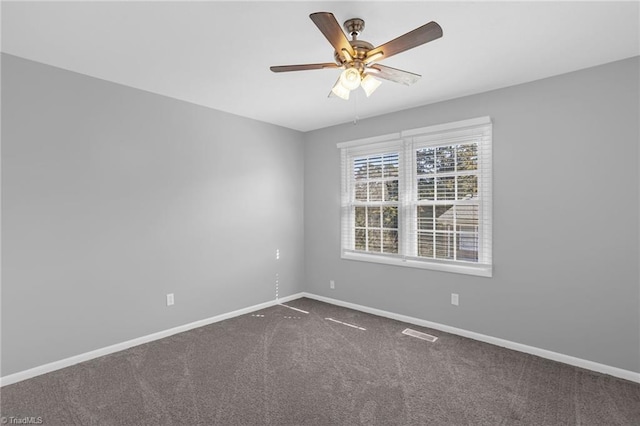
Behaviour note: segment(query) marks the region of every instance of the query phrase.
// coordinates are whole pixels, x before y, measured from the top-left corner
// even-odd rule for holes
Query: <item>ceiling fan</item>
[[[430,22],[386,43],[376,47],[366,41],[357,39],[365,27],[364,20],[357,18],[348,19],[344,24],[345,31],[353,38],[349,41],[332,13],[324,12],[317,12],[310,15],[311,19],[335,49],[334,56],[335,62],[295,65],[271,66],[270,70],[277,73],[282,72],[322,69],[344,69],[329,94],[330,97],[334,95],[348,101],[351,90],[362,87],[367,97],[371,95],[381,83],[376,77],[403,84],[408,86],[416,82],[421,76],[413,73],[378,64],[378,61],[442,37],[442,28],[435,22]]]

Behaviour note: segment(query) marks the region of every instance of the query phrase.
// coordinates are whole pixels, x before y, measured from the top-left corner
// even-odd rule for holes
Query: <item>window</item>
[[[400,133],[338,144],[342,152],[342,258],[487,276],[492,275],[491,252],[491,155],[492,127],[489,117],[475,119],[404,131]]]
[[[387,154],[356,158],[353,165],[355,198],[353,203],[354,209],[355,249],[367,252],[398,253],[398,209],[399,153],[389,153]]]

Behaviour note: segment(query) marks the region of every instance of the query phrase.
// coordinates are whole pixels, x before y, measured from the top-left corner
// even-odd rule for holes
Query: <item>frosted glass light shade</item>
[[[361,85],[367,97],[368,97],[380,86],[381,82],[381,81],[377,79],[370,75],[366,75],[362,80]]]
[[[346,68],[340,76],[340,82],[344,88],[349,90],[353,90],[359,87],[361,82],[360,72],[354,68]]]
[[[332,92],[337,96],[345,100],[349,99],[350,90],[346,88],[342,85],[340,78],[336,83],[332,89]]]

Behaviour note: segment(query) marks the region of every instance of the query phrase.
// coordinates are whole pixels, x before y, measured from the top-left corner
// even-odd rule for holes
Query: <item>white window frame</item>
[[[370,138],[338,143],[342,159],[341,198],[341,258],[349,260],[354,260],[488,277],[492,275],[492,125],[490,117],[480,117],[472,119],[414,129]],[[416,251],[416,222],[415,213],[418,203],[417,199],[415,155],[417,149],[432,146],[441,146],[451,142],[478,141],[478,196],[479,200],[478,255],[478,262],[434,259],[418,257]],[[355,158],[369,155],[390,153],[397,152],[399,156],[399,166],[398,235],[399,241],[398,254],[364,252],[355,250],[354,234],[355,224],[354,206],[355,200],[352,190],[353,162]]]

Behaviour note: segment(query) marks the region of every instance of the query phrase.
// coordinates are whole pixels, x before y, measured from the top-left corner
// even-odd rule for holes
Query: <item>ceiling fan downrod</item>
[[[361,34],[365,27],[365,21],[359,18],[353,18],[347,20],[342,24],[348,34],[353,38],[351,39],[355,41],[360,34]]]

